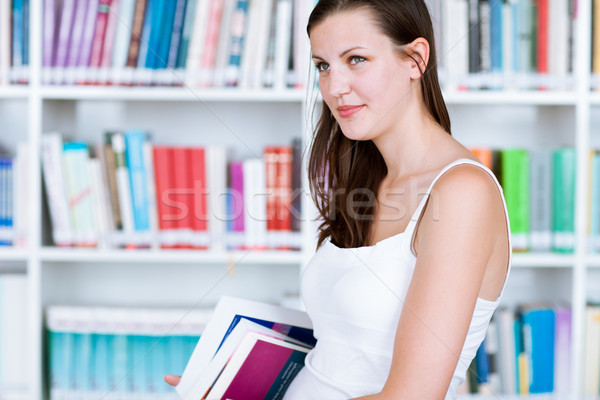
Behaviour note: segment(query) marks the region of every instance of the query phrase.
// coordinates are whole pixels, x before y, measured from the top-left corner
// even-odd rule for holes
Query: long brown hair
[[[322,112],[314,133],[308,168],[308,175],[312,196],[323,222],[319,226],[318,248],[328,236],[333,243],[340,247],[346,248],[363,246],[367,243],[376,205],[376,195],[380,185],[387,172],[387,168],[379,151],[371,140],[359,141],[346,138],[327,105],[323,102]],[[328,17],[337,13],[364,9],[369,11],[381,32],[388,37],[399,47],[421,38],[427,40],[430,46],[429,60],[422,72],[420,83],[422,97],[425,107],[437,123],[451,135],[450,119],[440,88],[437,71],[437,61],[432,23],[427,7],[423,0],[319,0],[308,20],[307,31],[309,36],[313,27],[324,21]],[[414,58],[411,54],[399,49],[400,55]]]

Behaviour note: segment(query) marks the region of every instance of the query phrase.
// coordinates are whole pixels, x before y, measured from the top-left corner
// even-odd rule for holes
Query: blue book
[[[526,349],[531,363],[531,380],[529,390],[530,393],[549,393],[553,392],[554,371],[554,345],[555,323],[555,314],[553,309],[536,309],[525,312],[523,316],[524,332],[530,337],[524,341],[528,345]]]
[[[29,11],[30,5],[30,0],[23,0],[23,34],[22,39],[23,43],[22,48],[22,61],[25,66],[29,65],[29,43],[30,15]]]
[[[514,359],[515,365],[515,377],[516,381],[517,393],[521,393],[520,382],[520,370],[518,361],[520,356],[524,351],[523,336],[523,327],[520,313],[516,313],[515,318],[514,327],[515,349],[515,355]]]
[[[151,30],[152,14],[153,5],[157,0],[147,0],[142,30],[139,47],[138,59],[136,64],[138,68],[146,67],[146,61],[148,57],[149,49],[149,43]]]
[[[69,333],[57,331],[49,331],[48,335],[49,339],[50,367],[49,373],[50,381],[50,399],[54,399],[57,391],[62,391],[66,390],[68,383],[68,369],[69,367],[67,357],[68,353],[67,344],[67,337]]]
[[[178,68],[185,68],[186,65],[190,38],[193,27],[196,6],[198,2],[194,0],[186,0],[185,3],[184,18],[181,35],[181,38],[179,42],[179,47],[177,51],[177,59],[175,67]]]
[[[185,16],[186,0],[176,0],[171,6],[172,10],[171,29],[166,31],[164,36],[169,39],[165,39],[164,42],[167,42],[164,61],[166,65],[164,66],[170,69],[174,69],[176,65],[180,40],[182,35],[182,29]]]
[[[24,0],[13,0],[12,9],[12,67],[19,67],[24,65],[23,54],[23,28],[24,24],[23,19],[23,6]]]
[[[225,81],[228,86],[236,86],[239,78],[244,41],[246,31],[248,11],[248,0],[238,0],[236,8],[233,15],[230,35],[229,56],[228,64],[226,72],[226,77]]]
[[[503,68],[502,47],[503,49],[503,13],[504,1],[490,1],[490,21],[491,67],[491,72],[502,72]]]
[[[163,15],[165,11],[165,6],[166,0],[152,0],[152,3],[147,6],[152,9],[149,34],[148,47],[148,52],[145,61],[145,67],[149,69],[156,69],[160,63],[158,59],[160,52],[161,42],[164,38],[161,36],[163,32],[162,28],[163,20]]]
[[[125,145],[125,154],[131,188],[131,199],[133,208],[134,224],[135,231],[148,231],[150,228],[149,211],[149,201],[146,182],[146,167],[144,164],[144,144],[147,138],[147,133],[140,131],[129,131],[124,133]]]
[[[111,336],[112,366],[109,370],[110,374],[110,383],[111,391],[117,394],[118,397],[128,392],[127,382],[128,368],[127,356],[128,346],[128,337],[124,334],[116,334]]]
[[[171,372],[166,369],[170,367],[168,363],[169,353],[169,337],[165,336],[161,337],[152,337],[151,350],[149,356],[151,361],[149,365],[151,372],[149,375],[151,377],[152,388],[154,393],[166,393],[171,391],[173,389],[163,380],[164,374],[171,374]]]
[[[512,64],[512,71],[519,71],[519,12],[519,2],[517,1],[510,2],[512,22]]]
[[[178,375],[182,375],[186,365],[188,358],[185,357],[184,352],[184,337],[177,335],[173,336],[170,336],[168,340],[168,358],[167,362],[174,374]]]
[[[113,366],[110,363],[109,335],[97,333],[92,335],[91,340],[93,363],[91,376],[92,378],[91,389],[97,393],[108,393],[111,388],[109,378],[109,368]]]
[[[81,393],[86,393],[90,391],[92,386],[90,369],[91,365],[91,333],[73,333],[73,350],[74,362],[73,371],[74,375],[73,382],[73,387],[76,392]]]

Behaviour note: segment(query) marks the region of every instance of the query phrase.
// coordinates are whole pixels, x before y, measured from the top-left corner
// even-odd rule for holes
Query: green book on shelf
[[[526,251],[529,247],[530,221],[530,206],[529,202],[530,194],[529,169],[529,155],[527,151],[522,149],[508,149],[502,150],[501,157],[502,158],[501,177],[507,209],[509,215],[513,250],[518,251]]]
[[[570,147],[555,149],[553,159],[553,250],[560,252],[573,252],[575,243],[575,182],[576,158],[575,149]]]

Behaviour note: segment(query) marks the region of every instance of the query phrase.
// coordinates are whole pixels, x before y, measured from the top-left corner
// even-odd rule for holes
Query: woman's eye
[[[353,56],[351,57],[350,58],[350,63],[353,64],[357,64],[365,61],[366,59],[364,57],[358,56]]]
[[[322,62],[317,64],[316,63],[316,67],[319,72],[325,71],[329,70],[329,64]]]

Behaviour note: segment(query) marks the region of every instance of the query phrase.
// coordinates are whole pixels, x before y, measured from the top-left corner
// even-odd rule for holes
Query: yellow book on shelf
[[[529,390],[530,376],[529,369],[530,365],[528,357],[526,353],[520,353],[518,357],[519,373],[519,395],[529,395]]]

